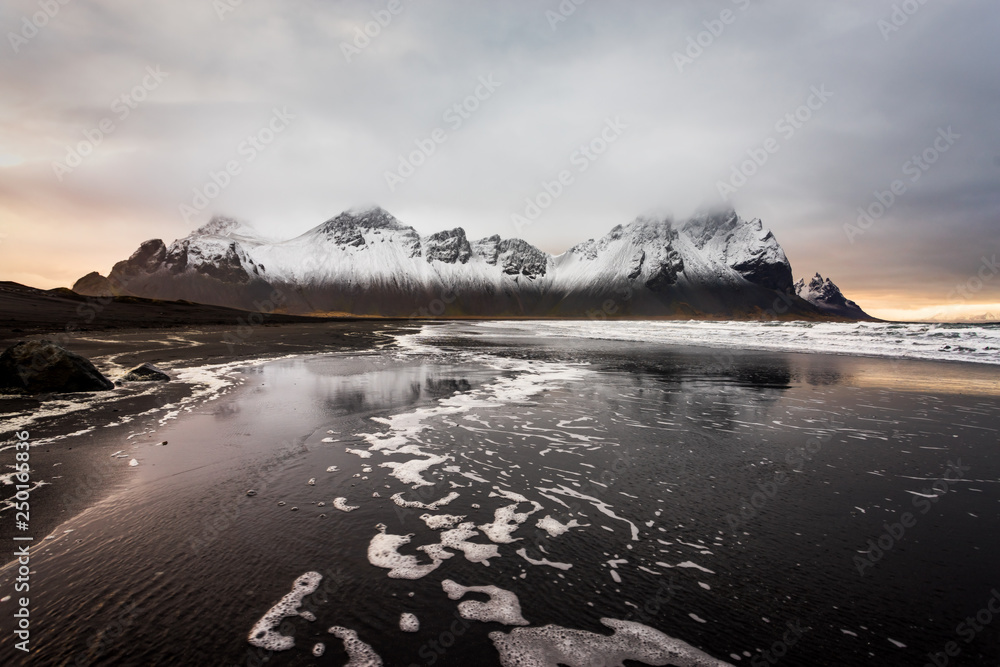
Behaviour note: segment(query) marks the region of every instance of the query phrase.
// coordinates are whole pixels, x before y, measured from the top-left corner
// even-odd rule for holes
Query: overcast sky
[[[1000,250],[1000,5],[994,0],[865,0],[571,1],[377,0],[373,2],[182,0],[167,2],[4,0],[0,10],[0,278],[42,287],[69,285],[91,269],[104,273],[148,238],[179,239],[217,213],[235,216],[275,239],[295,236],[350,207],[378,203],[423,234],[462,225],[473,238],[496,233],[521,237],[554,254],[647,212],[684,216],[731,204],[744,218],[761,217],[785,248],[797,278],[822,272],[873,313],[882,316],[1000,313],[1000,269],[988,261]],[[559,193],[530,221],[526,201],[545,193],[543,182]],[[858,207],[873,208],[872,222],[857,227]]]

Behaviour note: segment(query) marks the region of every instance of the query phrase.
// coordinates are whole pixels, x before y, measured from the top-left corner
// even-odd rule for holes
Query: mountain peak
[[[708,213],[704,213],[693,217],[683,224],[683,230],[691,239],[700,250],[713,239],[728,234],[741,225],[746,223],[732,208]]]
[[[403,224],[385,210],[377,206],[349,209],[330,219],[300,236],[299,240],[308,244],[331,241],[344,248],[351,247],[361,250],[374,241],[384,242],[391,237],[398,237],[407,248],[407,252],[411,257],[420,254],[420,238],[414,228]]]
[[[330,219],[321,225],[320,229],[325,231],[337,227],[349,227],[365,229],[383,229],[402,230],[411,228],[401,223],[386,210],[376,205],[351,208]]]
[[[794,288],[796,295],[812,304],[824,312],[859,319],[871,319],[855,302],[846,298],[840,289],[833,281],[817,272],[807,285],[804,278],[795,283]]]
[[[437,261],[453,264],[457,263],[464,264],[468,262],[472,255],[472,248],[463,228],[460,227],[436,233],[422,239],[425,250],[425,257],[428,262]]]
[[[234,236],[255,237],[258,235],[255,229],[249,225],[231,217],[219,215],[215,215],[204,225],[193,232],[191,236],[211,236],[230,237]]]

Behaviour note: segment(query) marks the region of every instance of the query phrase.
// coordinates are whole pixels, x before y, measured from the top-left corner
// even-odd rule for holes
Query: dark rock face
[[[115,295],[111,282],[105,277],[97,272],[91,272],[78,280],[73,284],[72,291],[85,296],[102,297],[109,297]]]
[[[167,248],[161,239],[153,239],[143,242],[140,246],[128,259],[115,264],[109,277],[116,275],[125,278],[154,271],[165,261]]]
[[[679,262],[680,258],[678,257],[668,257],[666,261],[661,262],[658,269],[645,283],[646,287],[655,292],[660,291],[676,283],[678,274],[678,265],[683,271],[683,264]]]
[[[30,393],[103,391],[113,389],[113,383],[100,373],[90,361],[49,341],[22,341],[5,351],[0,357],[0,389],[17,390]]]
[[[540,277],[546,275],[548,255],[521,239],[508,239],[500,242],[497,247],[498,255],[497,259],[506,274],[513,275],[520,274],[530,278]]]
[[[757,256],[732,264],[732,268],[740,273],[746,279],[751,282],[767,288],[783,292],[787,292],[793,286],[793,276],[789,262],[774,262],[764,256]]]
[[[439,261],[452,264],[459,263],[464,264],[468,262],[472,255],[472,248],[462,227],[436,233],[424,239],[425,255],[427,261]]]
[[[170,377],[164,372],[150,363],[145,363],[132,369],[120,379],[127,381],[132,382],[139,381],[169,381]]]
[[[366,244],[361,228],[350,226],[346,226],[341,228],[332,229],[329,236],[333,239],[336,244],[345,247],[360,247]]]
[[[401,223],[393,216],[382,208],[377,207],[360,211],[346,211],[329,220],[324,224],[323,228],[333,230],[348,228],[354,228],[374,230],[401,230],[412,229]]]
[[[630,281],[634,281],[641,273],[646,255],[644,250],[639,250],[630,260],[629,265],[627,268],[627,279]]]
[[[192,244],[190,240],[185,239],[173,244],[166,255],[164,265],[172,274],[179,274],[185,271],[190,264],[197,272],[223,282],[239,284],[244,284],[250,281],[252,277],[248,272],[241,260],[242,251],[237,242],[233,241],[227,244],[221,252],[207,256],[203,252],[201,246]],[[248,260],[254,274],[259,275],[259,268]]]
[[[406,245],[410,257],[420,256],[421,244],[419,236],[413,228],[402,224],[393,216],[383,209],[377,207],[359,211],[347,211],[329,220],[315,230],[316,234],[331,239],[340,246],[360,248],[372,240],[365,241],[366,232],[381,236],[383,232],[397,232]]]

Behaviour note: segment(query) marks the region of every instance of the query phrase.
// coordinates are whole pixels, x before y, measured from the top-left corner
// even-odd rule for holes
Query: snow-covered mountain
[[[804,279],[800,279],[794,286],[795,292],[799,297],[809,302],[825,313],[847,319],[873,319],[854,302],[846,298],[838,287],[828,278],[825,279],[817,272],[807,285]]]
[[[285,312],[300,314],[346,313],[384,316],[607,317],[774,317],[823,318],[833,311],[795,295],[790,264],[773,234],[758,220],[745,220],[732,211],[696,217],[679,224],[669,219],[639,218],[629,224],[616,226],[603,238],[586,241],[555,257],[520,239],[503,239],[498,235],[471,241],[461,227],[424,236],[378,207],[346,211],[297,237],[281,242],[266,241],[253,228],[233,219],[217,217],[193,233],[168,245],[157,239],[144,242],[129,259],[116,263],[107,278],[91,272],[73,287],[82,294],[128,294],[158,299],[184,300],[256,310],[269,301]]]

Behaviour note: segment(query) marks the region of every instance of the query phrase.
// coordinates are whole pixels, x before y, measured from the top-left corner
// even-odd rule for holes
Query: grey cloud
[[[851,291],[941,295],[977,265],[980,252],[999,249],[997,213],[1000,209],[1000,67],[993,40],[1000,31],[1000,9],[995,2],[927,3],[885,40],[877,21],[891,17],[894,1],[800,2],[781,0],[690,2],[585,2],[553,29],[547,16],[560,2],[402,2],[403,9],[348,63],[341,47],[388,2],[243,2],[220,20],[210,2],[191,0],[160,4],[71,1],[15,54],[6,39],[0,69],[5,91],[0,106],[0,150],[27,161],[0,169],[0,203],[16,209],[26,200],[61,217],[76,209],[82,222],[125,208],[134,218],[130,232],[108,241],[120,257],[147,237],[181,235],[216,211],[239,216],[275,237],[297,234],[352,205],[378,202],[425,233],[462,224],[472,236],[518,233],[510,219],[569,163],[574,150],[598,134],[606,119],[620,116],[629,127],[534,223],[520,230],[523,238],[555,252],[650,210],[667,210],[680,217],[721,203],[716,184],[768,137],[780,137],[773,124],[805,102],[812,86],[824,85],[835,94],[737,192],[732,201],[743,215],[763,217],[785,246],[799,277],[820,270]],[[899,175],[904,161],[933,142],[937,128],[951,126],[963,136],[865,235],[850,244],[842,227]],[[177,209],[237,152],[242,140],[264,127],[274,108],[287,106],[297,117],[190,226]],[[141,81],[145,67],[158,64],[170,74],[62,184],[53,177],[50,164],[110,112],[109,103]],[[437,127],[447,130],[447,139],[414,175],[390,192],[384,175]],[[453,131],[443,118],[448,109],[474,92],[479,77],[492,74],[503,85]],[[680,73],[674,58],[727,9],[735,19]],[[39,4],[20,0],[0,6],[0,26],[14,33]],[[67,234],[86,234],[86,224],[65,220]]]

